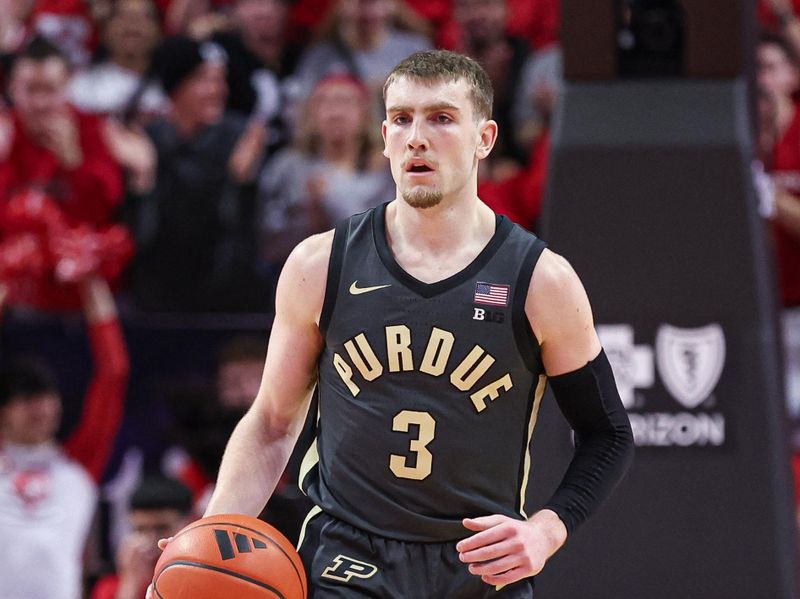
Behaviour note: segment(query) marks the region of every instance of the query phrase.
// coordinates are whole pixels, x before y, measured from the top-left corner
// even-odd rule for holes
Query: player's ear
[[[382,123],[381,129],[381,133],[384,143],[383,155],[388,158],[388,149],[386,143],[387,126],[387,122],[385,119]]]
[[[480,126],[479,131],[480,136],[478,146],[476,150],[476,156],[480,159],[485,159],[490,153],[496,141],[498,132],[498,126],[495,120],[485,120]]]

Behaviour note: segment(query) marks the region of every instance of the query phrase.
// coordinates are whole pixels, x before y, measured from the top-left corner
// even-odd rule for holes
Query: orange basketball
[[[212,516],[195,521],[177,533],[164,550],[156,566],[153,582],[153,597],[157,599],[307,599],[307,584],[305,572],[299,556],[290,542],[278,531],[267,523],[249,516],[231,514]]]

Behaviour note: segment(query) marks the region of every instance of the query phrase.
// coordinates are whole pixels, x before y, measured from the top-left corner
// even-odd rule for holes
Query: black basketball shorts
[[[386,599],[530,599],[533,595],[533,579],[527,579],[497,590],[469,572],[466,565],[459,560],[455,542],[437,543],[406,542],[373,535],[330,516],[320,511],[307,521],[298,549],[307,573],[309,584],[309,599],[354,599],[363,598]]]

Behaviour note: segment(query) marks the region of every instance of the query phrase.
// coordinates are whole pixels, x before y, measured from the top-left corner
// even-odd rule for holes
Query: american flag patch
[[[510,285],[506,285],[494,284],[482,282],[478,282],[476,285],[473,301],[477,304],[508,307],[508,301],[510,290]]]

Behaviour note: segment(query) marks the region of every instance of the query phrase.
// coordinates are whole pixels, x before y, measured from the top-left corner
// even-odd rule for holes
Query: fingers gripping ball
[[[300,558],[290,542],[275,528],[258,519],[242,515],[217,515],[198,520],[178,532],[164,550],[156,566],[153,582],[153,599],[305,599],[307,595],[306,575]]]

